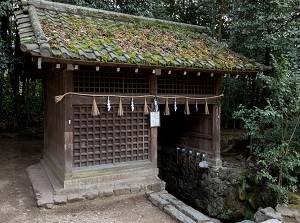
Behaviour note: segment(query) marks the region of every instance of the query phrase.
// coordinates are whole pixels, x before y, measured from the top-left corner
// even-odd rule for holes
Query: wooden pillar
[[[72,95],[69,95],[65,97],[63,101],[64,105],[64,150],[65,158],[64,173],[68,173],[72,172],[73,168],[73,121],[72,100]],[[63,78],[65,94],[67,92],[73,92],[73,71],[71,70],[64,70],[63,73]]]
[[[220,158],[220,107],[217,105],[213,105],[213,160],[211,160],[214,166],[221,166],[222,164],[222,162]]]
[[[221,109],[220,105],[216,104],[217,105],[213,105],[213,159],[212,161],[214,166],[222,166],[222,162],[220,158],[220,121]],[[215,75],[215,95],[220,95],[221,93],[221,76],[217,75],[216,77]]]
[[[158,141],[157,143],[158,137],[158,133],[157,128],[151,128],[150,131],[151,136],[150,149],[150,160],[155,166],[157,163],[157,147]],[[150,74],[150,94],[155,95],[157,95],[157,76],[154,74]]]

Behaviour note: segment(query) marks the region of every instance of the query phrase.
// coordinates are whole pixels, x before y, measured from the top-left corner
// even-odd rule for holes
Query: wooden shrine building
[[[151,179],[157,179],[157,148],[164,145],[174,148],[187,148],[206,153],[208,163],[213,166],[220,166],[220,107],[218,102],[221,96],[220,83],[222,78],[229,76],[244,78],[254,78],[258,70],[257,65],[225,48],[209,38],[206,29],[202,27],[116,13],[41,0],[22,0],[22,10],[15,12],[16,21],[22,49],[26,57],[35,63],[24,63],[24,70],[39,73],[45,81],[45,103],[44,154],[42,163],[64,187],[72,187],[74,180],[81,180],[92,183],[97,182],[98,176],[106,179],[144,177]]]

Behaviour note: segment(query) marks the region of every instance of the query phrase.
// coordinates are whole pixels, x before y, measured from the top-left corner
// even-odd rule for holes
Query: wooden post
[[[222,162],[220,158],[220,107],[217,105],[213,105],[213,159],[212,161],[214,166],[221,166],[222,164]]]
[[[72,96],[70,95],[66,97],[65,97],[63,101],[64,103],[64,123],[65,121],[64,128],[64,144],[65,164],[64,169],[65,173],[69,173],[72,172],[73,168],[73,122],[72,101]],[[72,92],[73,90],[73,71],[68,70],[64,70],[63,73],[63,79],[65,92]]]
[[[150,133],[151,138],[150,145],[150,161],[155,165],[157,165],[157,147],[158,141],[157,143],[158,138],[157,131],[158,133],[157,128],[151,128]],[[150,94],[155,95],[157,95],[157,76],[154,74],[150,74]]]
[[[220,158],[220,121],[221,109],[220,105],[216,104],[218,105],[213,105],[213,164],[216,166],[222,166],[222,162]],[[215,95],[220,95],[221,93],[221,76],[217,75],[215,77]]]

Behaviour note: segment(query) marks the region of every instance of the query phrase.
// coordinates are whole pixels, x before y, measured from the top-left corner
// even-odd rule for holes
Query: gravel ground
[[[30,139],[20,138],[15,136],[14,138],[0,138],[0,223],[19,222],[25,223],[40,222],[46,223],[75,222],[90,222],[113,223],[151,223],[155,222],[160,223],[172,223],[176,221],[169,216],[150,203],[144,194],[132,196],[122,196],[111,198],[99,199],[82,201],[56,206],[52,209],[41,209],[36,206],[36,200],[29,180],[25,169],[30,165],[37,163],[42,154],[43,142],[41,139]]]

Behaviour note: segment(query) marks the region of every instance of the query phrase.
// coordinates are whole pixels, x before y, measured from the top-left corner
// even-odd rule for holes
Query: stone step
[[[212,223],[212,222],[209,217],[208,217],[195,209],[187,205],[172,195],[166,192],[167,191],[161,191],[163,192],[153,193],[149,193],[148,198],[153,204],[169,214],[176,219],[181,222],[187,222],[206,223]]]
[[[168,214],[170,215],[177,220],[182,223],[194,223],[196,222],[181,212],[173,206],[169,204],[170,205],[165,206],[163,210]]]
[[[40,163],[37,164],[29,166],[26,170],[29,178],[32,183],[33,189],[37,200],[37,204],[39,207],[44,206],[49,206],[53,205],[54,201],[53,200],[53,188],[43,167]]]

